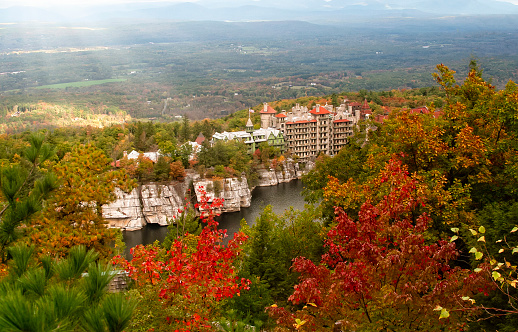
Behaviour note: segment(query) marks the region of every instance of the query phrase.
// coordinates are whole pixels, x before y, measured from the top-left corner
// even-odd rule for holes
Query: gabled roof
[[[351,120],[347,119],[338,119],[340,120],[335,120],[332,122],[336,123],[351,122],[352,122]]]
[[[367,101],[367,99],[365,99],[363,105],[362,104],[362,109],[370,109],[370,107]]]
[[[139,157],[140,153],[138,151],[134,150],[132,150],[127,156],[128,159],[137,159]]]
[[[313,114],[322,115],[326,114],[330,114],[331,112],[325,108],[321,106],[317,106],[316,108],[311,110],[310,113]]]
[[[260,113],[263,114],[276,114],[277,112],[269,105],[264,105],[266,106],[262,109]]]
[[[287,117],[286,114],[282,113],[280,113],[275,116],[275,117],[279,118],[283,118]]]
[[[410,114],[429,114],[430,112],[430,110],[425,106],[422,107],[414,108],[410,110]],[[435,112],[433,114],[434,118],[438,118],[438,117],[442,116],[442,111],[440,110],[435,110]]]
[[[200,133],[196,139],[195,142],[200,145],[205,141],[205,139],[204,135],[200,132]]]

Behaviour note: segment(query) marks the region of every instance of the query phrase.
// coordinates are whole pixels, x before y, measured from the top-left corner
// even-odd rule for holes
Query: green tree
[[[197,236],[201,233],[202,227],[200,220],[191,204],[187,204],[182,210],[180,214],[169,223],[167,235],[161,245],[163,248],[168,249],[171,247],[172,243],[179,239],[183,239],[187,234]]]
[[[237,167],[235,171],[245,171],[247,168],[247,152],[248,150],[246,144],[242,142],[232,140],[227,142],[218,139],[213,146],[203,145],[197,157],[200,164],[206,167],[213,167],[219,165],[226,167],[230,166],[231,164]]]
[[[182,164],[184,168],[188,168],[189,167],[189,163],[190,157],[193,152],[193,147],[189,144],[182,144],[177,151],[176,156],[178,159]]]
[[[140,154],[136,162],[136,176],[138,180],[141,184],[143,182],[152,181],[154,178],[154,164],[152,160],[144,156],[144,154]]]
[[[252,280],[257,277],[268,286],[269,296],[276,301],[284,301],[297,281],[298,275],[290,271],[291,263],[294,258],[304,254],[318,262],[320,257],[323,244],[321,235],[323,226],[318,222],[320,215],[320,211],[308,204],[303,211],[296,211],[292,209],[279,216],[273,213],[271,206],[267,206],[257,219],[250,233],[250,239],[245,248],[246,256],[244,260],[242,273],[246,273],[247,277]]]
[[[39,167],[52,156],[54,152],[50,145],[44,143],[44,136],[35,134],[29,137],[29,146],[24,150],[23,154],[24,158],[15,164],[4,167],[0,170],[0,187],[4,201],[0,214],[0,254],[2,262],[5,262],[8,256],[6,249],[22,235],[19,228],[23,223],[27,223],[32,215],[42,209],[42,201],[57,185],[56,178],[52,172],[45,172]]]
[[[114,271],[107,265],[95,262],[98,255],[81,247],[72,248],[66,259],[55,260],[48,256],[43,256],[37,261],[34,256],[35,247],[28,247],[23,244],[19,244],[9,249],[13,258],[8,277],[3,280],[0,285],[0,331],[28,331],[33,332],[56,331],[76,331],[80,330],[100,332],[122,332],[129,324],[135,305],[133,301],[127,299],[123,293],[108,293],[108,285],[115,275]]]
[[[154,136],[154,138],[162,154],[167,155],[175,159],[177,152],[178,148],[178,143],[175,131],[171,126],[164,126],[166,127],[159,128]]]
[[[154,171],[153,169],[154,175],[154,179],[157,181],[167,181],[170,177],[170,170],[171,158],[162,156],[160,156],[157,161],[154,165]]]
[[[182,122],[180,130],[180,140],[185,143],[185,142],[190,141],[191,135],[191,129],[190,122],[188,117],[184,115],[182,119]]]
[[[143,152],[149,151],[149,150],[155,142],[153,137],[154,131],[154,127],[151,121],[145,124],[140,121],[136,123],[134,130],[134,146],[136,150]]]

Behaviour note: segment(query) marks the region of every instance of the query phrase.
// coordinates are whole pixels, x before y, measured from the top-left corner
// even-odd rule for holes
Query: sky
[[[167,3],[190,2],[197,2],[197,0],[130,0],[46,0],[44,1],[40,0],[2,0],[3,5],[0,6],[1,7],[12,6],[16,5],[27,6],[37,6],[41,7],[44,2],[46,6],[57,5],[82,5],[89,4],[87,5],[106,4],[114,4],[138,2],[149,2],[153,3],[162,2]],[[518,5],[518,0],[500,0],[498,1],[509,2]],[[408,0],[408,2],[414,2],[417,0]],[[217,2],[224,2],[224,0],[221,0]],[[260,0],[256,0],[254,1],[260,2]],[[361,0],[357,1],[361,3]],[[390,0],[386,1],[390,3]],[[401,0],[397,2],[402,2]]]
[[[40,7],[44,6],[61,5],[89,5],[112,4],[130,3],[139,2],[148,2],[155,3],[160,2],[169,3],[188,2],[185,0],[44,0],[46,1],[38,0],[3,0],[4,4],[14,5],[21,6],[36,6]],[[189,0],[189,2],[196,2],[196,0]]]

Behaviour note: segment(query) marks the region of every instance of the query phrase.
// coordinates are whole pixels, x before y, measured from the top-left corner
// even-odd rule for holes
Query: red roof
[[[312,114],[316,114],[320,115],[325,114],[330,114],[331,112],[325,108],[321,106],[319,106],[309,112]]]
[[[205,139],[204,135],[200,132],[200,133],[196,139],[195,142],[200,145],[205,141]]]
[[[276,114],[277,112],[272,107],[268,105],[266,108],[266,110],[263,108],[260,113],[263,114]]]
[[[415,113],[422,114],[428,114],[429,112],[428,108],[425,106],[423,107],[415,108],[410,111],[411,114],[417,114]]]
[[[346,119],[341,119],[337,120],[332,121],[335,123],[350,122],[351,122],[350,120]]]
[[[289,125],[303,123],[314,123],[318,121],[314,119],[311,120],[301,120],[293,122],[291,120],[290,122],[286,122],[286,125]]]
[[[389,116],[387,115],[378,115],[375,117],[375,121],[378,122],[383,123],[386,118],[387,120]]]
[[[275,117],[279,118],[283,118],[287,116],[286,115],[282,113],[280,113],[275,116]]]

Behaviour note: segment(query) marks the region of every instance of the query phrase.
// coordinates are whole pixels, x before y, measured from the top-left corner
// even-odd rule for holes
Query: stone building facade
[[[301,160],[308,160],[318,156],[319,153],[324,153],[332,156],[338,153],[342,147],[346,145],[349,141],[359,120],[368,118],[372,113],[366,101],[362,104],[357,103],[353,104],[344,103],[335,108],[331,105],[322,106],[318,104],[311,110],[304,106],[296,105],[289,111],[283,111],[278,113],[266,103],[260,113],[262,128],[274,128],[279,130],[284,136],[286,145],[285,149],[290,152],[299,156]]]
[[[245,131],[217,133],[213,134],[213,139],[220,140],[240,139],[249,146],[252,153],[262,141],[280,148],[282,152],[290,152],[299,156],[301,161],[307,161],[314,158],[322,153],[332,156],[338,153],[342,147],[346,145],[353,134],[358,121],[367,119],[372,113],[366,100],[364,103],[350,103],[345,102],[336,108],[331,105],[317,105],[312,109],[298,104],[289,111],[284,110],[279,113],[266,103],[260,112],[261,128],[257,130],[253,130],[253,125],[249,117]]]

